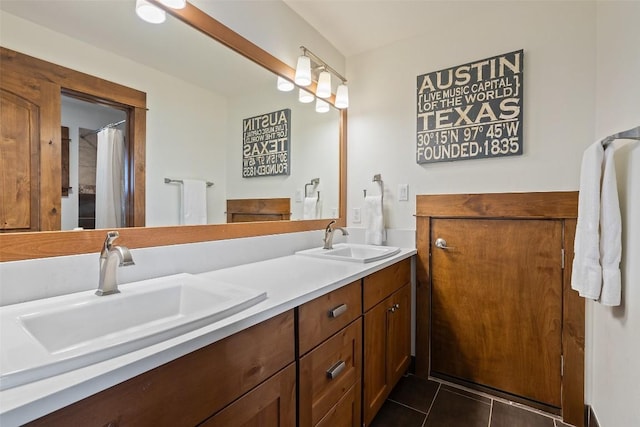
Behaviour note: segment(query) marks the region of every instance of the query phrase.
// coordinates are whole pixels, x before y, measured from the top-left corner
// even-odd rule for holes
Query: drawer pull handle
[[[332,379],[336,378],[344,369],[346,365],[344,361],[339,361],[334,365],[326,371],[327,377],[327,378]]]
[[[330,318],[335,318],[339,316],[347,311],[347,306],[346,304],[342,304],[329,311],[329,313],[328,313]]]

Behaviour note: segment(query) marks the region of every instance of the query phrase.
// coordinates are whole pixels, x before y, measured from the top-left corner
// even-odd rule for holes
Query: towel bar
[[[174,179],[164,178],[164,183],[176,183],[183,184],[183,180],[178,180]],[[207,181],[206,184],[207,187],[210,187],[214,185],[214,183],[212,182]]]
[[[606,148],[609,144],[615,140],[620,139],[629,139],[640,140],[640,126],[624,131],[611,135],[603,139],[601,143]]]

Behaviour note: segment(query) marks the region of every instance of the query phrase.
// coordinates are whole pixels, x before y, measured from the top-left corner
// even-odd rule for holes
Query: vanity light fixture
[[[165,11],[152,4],[145,0],[136,0],[136,14],[143,20],[150,23],[157,24],[163,23],[166,19],[166,15]]]
[[[317,73],[317,83],[315,97],[326,99],[331,97],[332,90],[331,79],[332,74],[338,78],[341,82],[337,89],[335,102],[335,106],[340,109],[347,108],[349,104],[348,95],[347,80],[316,55],[301,45],[302,55],[298,57],[294,80],[296,85],[303,87],[309,86],[312,82],[314,73]],[[302,102],[302,90],[299,98]],[[312,100],[306,101],[311,103]]]
[[[299,99],[298,97],[299,102],[304,103],[311,103],[315,99],[314,95],[307,91],[301,88],[299,90]]]
[[[329,103],[319,98],[317,98],[316,102],[315,111],[319,113],[325,113],[329,111],[330,107]]]
[[[186,0],[158,0],[159,2],[168,7],[175,9],[182,9],[186,7]]]
[[[292,91],[295,87],[294,83],[280,76],[278,76],[277,81],[277,86],[278,90],[285,92],[287,92]]]
[[[338,86],[336,94],[335,103],[336,108],[341,109],[348,108],[349,105],[348,90],[347,84],[343,83]]]
[[[329,72],[324,70],[319,73],[318,84],[316,90],[316,96],[319,98],[329,98],[331,95],[331,76]]]

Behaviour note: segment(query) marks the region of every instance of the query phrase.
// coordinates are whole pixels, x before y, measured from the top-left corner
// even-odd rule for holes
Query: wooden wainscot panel
[[[577,210],[578,192],[533,192],[531,193],[508,193],[474,194],[428,195],[417,195],[416,216],[441,217],[491,217],[520,218],[577,218]]]
[[[289,311],[124,382],[39,419],[29,424],[33,426],[147,426],[171,425],[190,426],[198,424],[237,398],[294,361],[294,311]]]

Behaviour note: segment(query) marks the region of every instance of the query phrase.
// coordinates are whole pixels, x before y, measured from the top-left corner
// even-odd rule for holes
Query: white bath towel
[[[603,282],[600,301],[603,305],[616,306],[620,304],[621,296],[621,275],[619,266],[621,259],[622,252],[621,233],[621,215],[618,194],[614,155],[615,147],[610,143],[604,152],[604,159],[601,198],[600,229],[600,259],[603,277]]]
[[[201,180],[194,180],[184,179],[182,187],[182,223],[186,225],[190,225],[207,224],[207,205],[206,182]]]
[[[386,240],[386,231],[384,226],[383,205],[383,201],[382,196],[366,196],[365,199],[364,220],[365,232],[365,243],[367,244],[382,245]]]
[[[620,277],[619,264],[621,257],[621,221],[614,161],[614,147],[610,144],[605,151],[599,140],[585,150],[582,161],[581,170],[577,226],[574,247],[575,254],[572,272],[572,288],[585,298],[597,300],[606,305],[618,305],[620,301]]]
[[[303,219],[317,219],[321,217],[319,211],[321,208],[321,203],[317,197],[305,197],[303,204]]]

